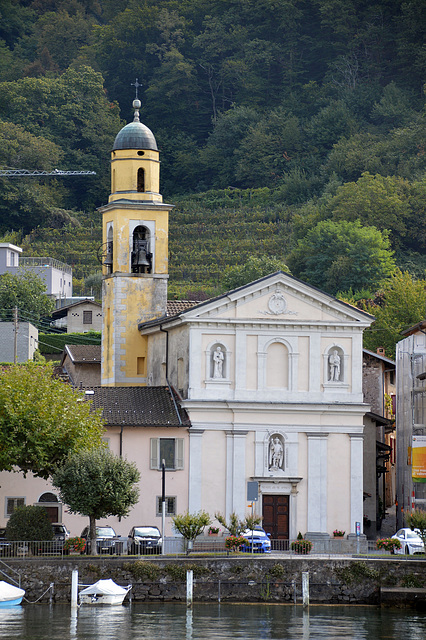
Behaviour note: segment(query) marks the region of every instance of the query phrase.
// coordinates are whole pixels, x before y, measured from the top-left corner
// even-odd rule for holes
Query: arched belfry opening
[[[150,232],[146,227],[139,225],[133,230],[133,245],[131,257],[131,269],[132,273],[152,273],[152,254],[150,250]]]
[[[139,168],[137,174],[137,192],[144,192],[145,190],[145,171],[143,168]]]
[[[112,273],[113,265],[113,226],[109,226],[107,234],[107,240],[106,255],[104,261],[104,265],[106,266],[108,274]]]

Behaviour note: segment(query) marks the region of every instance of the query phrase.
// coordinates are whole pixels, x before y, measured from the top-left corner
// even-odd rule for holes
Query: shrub
[[[398,539],[394,538],[384,538],[380,539],[376,539],[376,545],[377,549],[383,549],[387,551],[393,552],[396,549],[400,549],[401,547],[401,543]]]
[[[229,551],[237,551],[241,546],[249,544],[248,543],[248,541],[245,537],[241,536],[230,536],[225,539],[225,548]]]
[[[53,532],[51,524],[46,511],[43,507],[31,506],[22,506],[14,510],[10,517],[6,527],[6,539],[13,541],[46,541],[53,540]]]
[[[67,539],[64,543],[63,549],[67,552],[72,551],[80,552],[81,553],[85,551],[86,545],[86,539],[79,537],[72,537]]]
[[[297,539],[291,543],[291,550],[298,554],[309,554],[311,550],[313,545],[312,541],[304,539]]]

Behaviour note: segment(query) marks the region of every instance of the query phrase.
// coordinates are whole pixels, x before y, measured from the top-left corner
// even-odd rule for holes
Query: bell
[[[135,268],[150,268],[150,262],[148,258],[148,242],[145,240],[140,240],[134,243],[134,250],[132,253],[132,266]]]
[[[104,265],[108,266],[112,266],[113,260],[112,247],[108,245],[110,245],[110,243],[108,243],[107,251],[104,260]]]
[[[137,252],[136,253],[136,257],[135,266],[144,267],[149,267],[150,263],[148,259],[147,260],[146,252],[142,249],[141,249]]]

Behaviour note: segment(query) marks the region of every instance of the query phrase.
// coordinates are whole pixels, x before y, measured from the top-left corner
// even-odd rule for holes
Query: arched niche
[[[218,342],[213,344],[210,348],[209,353],[209,378],[215,380],[222,380],[227,379],[228,375],[228,370],[229,366],[226,347],[222,343]]]
[[[348,357],[341,345],[337,344],[331,344],[326,350],[324,354],[324,385],[339,386],[346,384],[347,380],[347,373]]]
[[[269,343],[266,348],[265,373],[266,388],[288,389],[289,385],[289,350],[287,345],[281,340],[276,340]]]

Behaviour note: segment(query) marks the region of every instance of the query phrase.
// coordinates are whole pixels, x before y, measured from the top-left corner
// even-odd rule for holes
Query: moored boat
[[[121,605],[125,597],[132,587],[132,585],[128,585],[127,587],[122,587],[118,585],[112,579],[100,580],[79,592],[79,596],[80,604],[96,604]]]
[[[9,606],[20,605],[25,594],[25,590],[19,588],[4,581],[0,581],[0,607],[5,607]]]

